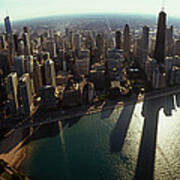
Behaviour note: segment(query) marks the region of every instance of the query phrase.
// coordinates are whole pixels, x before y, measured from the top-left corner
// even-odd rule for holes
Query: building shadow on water
[[[110,138],[110,149],[111,153],[116,153],[121,152],[124,142],[128,129],[130,123],[135,107],[137,101],[137,97],[136,95],[135,99],[132,104],[129,104],[129,105],[125,103],[124,107],[121,113],[119,118],[118,119],[116,124],[115,127],[111,133]]]
[[[166,116],[171,116],[172,114],[172,110],[175,108],[174,103],[174,99],[173,95],[171,96],[167,96],[149,100],[146,99],[146,95],[145,97],[142,112],[143,117],[144,115],[144,123],[139,150],[138,158],[137,163],[134,179],[135,180],[153,180],[154,178],[154,168],[155,158],[157,139],[158,130],[158,126],[159,112],[162,107]]]
[[[63,128],[68,127],[66,128],[71,128],[73,126],[78,123],[81,118],[82,117],[76,117],[78,118],[74,118],[69,120],[58,121],[61,122],[62,127],[62,130],[60,126],[59,128],[59,124],[58,122],[54,122],[52,123],[39,126],[37,129],[35,129],[34,133],[23,143],[21,147],[27,145],[32,142],[35,141],[42,139],[55,137],[56,136],[63,130]]]
[[[9,152],[19,144],[29,133],[29,128],[25,128],[27,129],[19,130],[18,130],[14,132],[9,136],[0,141],[0,154],[4,154]]]
[[[55,122],[54,123],[42,125],[37,128],[37,129],[38,130],[34,129],[35,130],[32,135],[28,138],[27,139],[23,144],[23,146],[28,144],[33,141],[35,141],[46,138],[50,138],[55,136],[59,133],[58,124],[59,123]]]
[[[78,123],[81,118],[81,115],[80,117],[76,117],[72,119],[60,121],[59,122],[61,122],[62,129],[60,126],[59,128],[60,124],[57,122],[53,122],[51,123],[33,127],[33,131],[32,128],[18,129],[9,136],[6,138],[0,141],[0,154],[8,153],[13,149],[21,142],[24,140],[24,141],[21,145],[17,150],[25,146],[34,141],[40,140],[42,139],[54,137],[58,135],[65,127],[70,128],[76,124]]]
[[[117,104],[117,101],[112,101],[106,100],[104,106],[102,108],[101,119],[109,118],[112,113],[113,113],[114,109],[114,108]]]

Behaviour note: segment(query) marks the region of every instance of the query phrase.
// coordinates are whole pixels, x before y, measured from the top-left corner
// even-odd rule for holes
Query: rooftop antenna
[[[165,0],[162,0],[162,11],[165,11]]]
[[[6,9],[6,18],[8,15],[8,9]]]

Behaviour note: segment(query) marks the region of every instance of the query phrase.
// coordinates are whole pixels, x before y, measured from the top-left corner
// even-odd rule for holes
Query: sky
[[[89,13],[126,13],[151,14],[156,15],[162,8],[163,0],[0,0],[0,23],[2,23],[5,16],[8,15],[10,16],[12,20],[30,19],[31,18],[49,16],[55,15],[59,15]],[[166,0],[165,5],[165,9],[169,16],[180,17],[180,0]]]

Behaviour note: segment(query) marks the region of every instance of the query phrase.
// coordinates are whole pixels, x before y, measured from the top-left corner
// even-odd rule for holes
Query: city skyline
[[[179,151],[180,145],[179,129],[180,125],[179,117],[180,113],[180,30],[179,21],[168,19],[169,13],[162,5],[156,16],[129,15],[110,14],[106,13],[90,15],[86,14],[62,16],[47,17],[49,12],[42,18],[20,21],[13,25],[14,17],[10,14],[1,17],[4,21],[0,34],[0,179],[36,179],[40,180],[59,179],[83,179],[92,180],[106,179],[111,180],[115,179],[140,180],[175,179],[179,179],[180,171],[179,167],[180,159]],[[33,0],[28,3],[28,7],[33,11]],[[22,9],[21,14],[26,10],[27,6],[21,5]],[[39,0],[35,7],[40,6]],[[57,2],[57,7],[61,6]]]
[[[153,0],[146,2],[142,0],[130,1],[131,0],[121,1],[116,0],[108,1],[106,0],[102,2],[102,0],[98,1],[93,0],[84,2],[83,0],[78,0],[74,1],[70,0],[67,1],[63,0],[59,1],[57,0],[53,0],[50,2],[47,0],[37,0],[39,1],[33,0],[29,1],[23,0],[2,0],[0,10],[0,17],[4,17],[8,15],[11,16],[13,21],[40,17],[47,16],[60,15],[83,14],[95,14],[102,13],[133,14],[140,14],[155,15],[161,10],[164,5],[165,7],[165,11],[167,11],[168,15],[174,17],[180,17],[180,13],[177,7],[178,0],[166,1],[164,4],[162,0],[157,1]],[[3,23],[3,18],[0,19],[0,24]]]

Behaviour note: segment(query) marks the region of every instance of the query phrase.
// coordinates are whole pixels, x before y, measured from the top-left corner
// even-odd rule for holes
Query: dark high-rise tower
[[[18,35],[16,34],[13,35],[14,45],[14,49],[16,53],[19,53],[19,48],[18,39]]]
[[[142,50],[142,55],[143,61],[144,63],[147,59],[148,55],[149,39],[149,27],[145,26],[143,27],[142,42],[142,48],[141,46]]]
[[[9,16],[5,17],[4,21],[6,33],[7,37],[6,36],[8,44],[9,58],[11,63],[10,66],[12,65],[13,60],[13,56],[14,50],[13,41],[12,30]]]
[[[158,28],[156,36],[156,40],[155,51],[154,57],[157,61],[159,63],[164,63],[165,55],[165,47],[166,31],[166,13],[163,11],[162,10],[159,14],[158,24]]]
[[[124,53],[125,57],[128,57],[129,56],[130,48],[130,36],[129,32],[130,34],[129,26],[130,25],[126,24],[124,29],[123,36],[123,41],[124,39],[123,43],[124,47],[123,45],[124,49]]]
[[[30,39],[30,35],[29,30],[27,26],[25,26],[24,29],[23,37],[24,45],[24,51],[25,55],[30,55],[31,54]]]
[[[7,34],[11,34],[12,32],[10,20],[9,16],[7,16],[7,18],[6,16],[4,20],[6,32]]]
[[[29,35],[29,28],[26,26],[24,26],[23,31],[24,29],[24,33],[28,33]]]
[[[115,39],[116,41],[116,48],[119,49],[121,48],[121,32],[120,31],[116,31]]]
[[[104,37],[102,33],[100,35],[99,33],[96,37],[96,45],[98,53],[98,57],[99,59],[102,55],[103,57],[104,51]]]
[[[11,63],[8,55],[8,51],[6,50],[4,50],[0,52],[0,75],[1,73],[3,78],[7,76],[10,72],[10,67]]]

